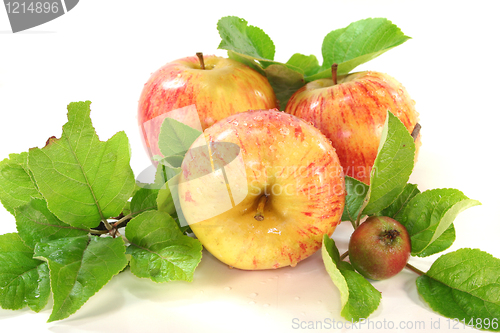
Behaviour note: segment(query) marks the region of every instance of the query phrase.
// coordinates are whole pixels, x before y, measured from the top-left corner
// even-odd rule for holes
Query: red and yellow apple
[[[321,248],[323,234],[331,235],[340,222],[345,200],[344,176],[336,152],[328,140],[318,129],[299,118],[276,110],[241,112],[219,121],[207,129],[195,142],[184,158],[178,186],[178,192],[181,208],[187,222],[196,236],[207,250],[218,259],[232,267],[247,270],[269,269],[295,265]]]
[[[334,66],[332,79],[320,79],[307,84],[292,95],[286,107],[285,112],[295,115],[311,123],[323,132],[332,142],[335,147],[346,176],[350,176],[369,184],[371,170],[376,157],[386,115],[388,110],[400,119],[411,134],[416,127],[415,135],[417,149],[420,144],[418,117],[413,101],[402,84],[386,74],[370,71],[348,74],[337,78]]]
[[[157,142],[161,125],[165,117],[171,117],[189,126],[203,130],[216,122],[233,114],[251,109],[268,109],[277,107],[277,101],[273,90],[266,78],[251,68],[239,62],[225,58],[213,56],[204,56],[198,55],[181,59],[168,63],[152,74],[143,89],[139,101],[138,120],[145,146],[150,156],[160,155]],[[176,110],[180,112],[171,112]]]

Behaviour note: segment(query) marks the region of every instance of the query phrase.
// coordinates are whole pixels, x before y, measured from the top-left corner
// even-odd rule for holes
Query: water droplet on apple
[[[286,136],[287,135],[288,135],[290,131],[289,130],[288,128],[282,127],[281,129],[280,127],[280,132],[281,134]]]
[[[261,121],[264,119],[260,116],[256,116],[255,118],[254,116],[254,120]]]
[[[238,121],[233,121],[233,125],[238,126]]]

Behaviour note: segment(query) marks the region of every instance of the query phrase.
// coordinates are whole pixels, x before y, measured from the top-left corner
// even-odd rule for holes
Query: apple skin
[[[203,57],[206,69],[201,69],[200,61],[197,56],[187,57],[168,63],[153,73],[143,88],[139,101],[138,112],[138,121],[145,147],[150,156],[161,155],[157,145],[157,139],[163,118],[161,116],[170,111],[185,107],[196,106],[195,118],[189,113],[181,113],[171,117],[192,127],[203,130],[212,125],[216,122],[233,114],[251,109],[268,109],[277,107],[277,100],[273,90],[266,78],[251,68],[235,60],[209,55]],[[147,134],[144,124],[155,118],[159,120]],[[148,137],[153,139],[149,142]]]
[[[370,179],[370,173],[378,151],[382,130],[388,110],[400,119],[411,134],[418,121],[418,114],[414,106],[415,102],[411,98],[402,84],[386,74],[370,71],[362,72],[339,76],[336,84],[330,79],[320,79],[307,84],[292,95],[286,107],[285,112],[295,115],[311,123],[322,131],[331,141],[337,152],[346,176],[351,176],[369,185]],[[416,141],[417,150],[420,145],[420,133]]]
[[[310,256],[321,247],[323,234],[331,235],[340,222],[345,202],[345,188],[343,172],[334,149],[327,138],[317,129],[299,118],[276,110],[250,111],[233,115],[212,125],[193,143],[193,147],[199,146],[207,140],[211,145],[221,142],[239,145],[242,165],[240,169],[225,169],[228,178],[243,180],[238,186],[230,186],[234,198],[243,192],[242,200],[214,217],[203,220],[200,216],[219,204],[227,191],[223,185],[220,192],[205,179],[198,182],[190,180],[211,172],[210,162],[202,163],[202,156],[195,156],[195,149],[190,149],[183,160],[178,193],[183,213],[194,234],[211,254],[229,266],[245,270],[273,269],[286,266],[294,266],[300,261]],[[264,220],[259,221],[256,217],[260,200],[266,194],[268,195],[263,211]],[[226,151],[212,152],[213,162],[228,155]],[[223,161],[223,165],[230,161]]]
[[[406,265],[410,257],[411,251],[411,244],[410,237],[405,227],[395,220],[389,217],[379,216],[371,216],[355,230],[351,236],[349,244],[349,259],[354,268],[361,274],[366,277],[373,280],[381,280],[389,278],[400,272]],[[393,232],[392,237],[386,233],[389,231]]]

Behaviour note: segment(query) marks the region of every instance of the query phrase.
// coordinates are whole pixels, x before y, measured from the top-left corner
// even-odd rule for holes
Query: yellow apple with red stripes
[[[219,121],[210,127],[195,141],[183,160],[178,187],[179,199],[185,219],[196,236],[210,253],[229,266],[246,270],[272,269],[287,266],[294,266],[300,261],[310,256],[320,248],[324,234],[332,235],[341,218],[345,201],[345,189],[343,171],[336,153],[330,142],[318,129],[299,118],[276,110],[250,111],[236,114]]]
[[[346,176],[352,177],[369,184],[371,171],[377,154],[386,115],[388,110],[400,119],[416,140],[417,150],[420,145],[420,137],[417,112],[414,105],[415,103],[406,90],[403,85],[387,74],[371,71],[354,73],[337,77],[334,65],[332,79],[321,79],[310,82],[293,94],[287,104],[285,112],[295,115],[311,123],[322,131],[331,141],[337,152]]]
[[[138,121],[144,144],[150,156],[161,155],[157,143],[162,122],[167,115],[189,126],[203,130],[212,125],[216,122],[233,114],[253,109],[267,109],[277,107],[277,100],[273,90],[266,77],[249,67],[237,61],[231,59],[209,55],[205,56],[199,55],[179,59],[168,63],[153,73],[143,88],[139,101],[138,114]],[[194,108],[196,112],[188,112]]]

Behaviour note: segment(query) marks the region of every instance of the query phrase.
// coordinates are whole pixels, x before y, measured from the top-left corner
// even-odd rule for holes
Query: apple
[[[245,270],[270,269],[295,265],[321,248],[323,234],[331,235],[340,222],[345,200],[344,176],[337,155],[329,140],[317,129],[300,118],[275,110],[255,110],[236,114],[219,121],[207,129],[193,144],[183,160],[178,187],[178,196],[184,217],[196,236],[210,253],[229,266]]]
[[[322,131],[331,141],[337,152],[346,176],[351,176],[369,185],[370,179],[370,173],[376,157],[387,110],[391,112],[401,120],[409,131],[413,134],[418,148],[420,143],[418,116],[414,106],[415,103],[401,84],[390,76],[379,72],[369,71],[354,73],[337,77],[335,64],[332,68],[332,78],[316,80],[308,83],[293,94],[286,105],[285,112],[295,115],[311,123]]]
[[[348,253],[350,262],[358,272],[367,278],[374,280],[381,280],[389,278],[400,272],[406,265],[410,257],[411,251],[411,244],[410,237],[405,227],[395,220],[389,217],[381,216],[371,216],[356,229],[352,234],[349,243]]]
[[[138,111],[138,121],[142,134],[143,142],[150,157],[160,154],[157,144],[158,136],[161,125],[165,117],[171,117],[199,130],[203,130],[216,122],[233,114],[251,109],[268,109],[277,107],[277,100],[273,90],[266,78],[251,68],[237,61],[225,58],[213,56],[204,56],[198,52],[198,57],[194,56],[176,60],[165,65],[152,74],[143,89],[140,97]]]

